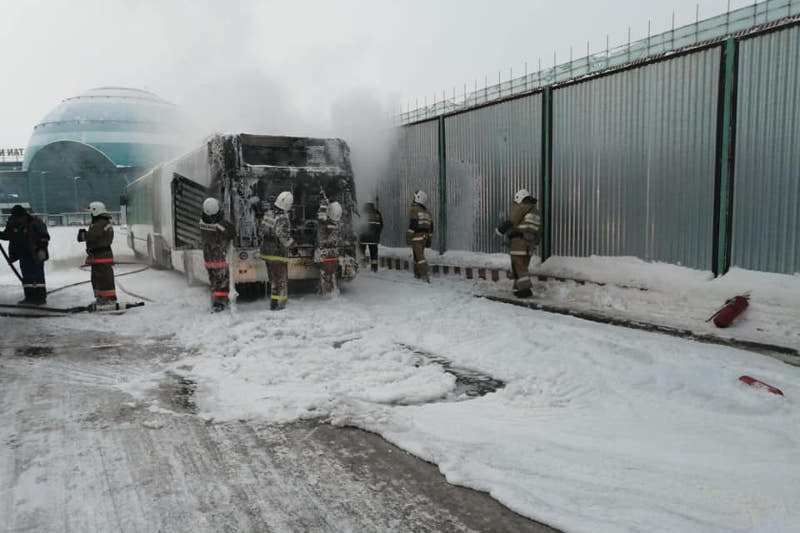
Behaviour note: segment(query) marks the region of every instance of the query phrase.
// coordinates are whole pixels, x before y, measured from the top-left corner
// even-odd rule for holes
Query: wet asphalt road
[[[297,531],[373,532],[549,532],[556,531],[515,514],[485,494],[447,484],[435,466],[416,459],[377,436],[357,429],[333,427],[319,420],[276,426],[245,420],[232,423],[209,423],[193,414],[194,384],[168,375],[152,392],[155,404],[138,402],[120,390],[119,384],[137,373],[148,374],[161,362],[177,355],[182,348],[165,343],[155,353],[131,340],[100,332],[89,333],[48,328],[48,320],[3,319],[0,347],[0,531],[152,532]]]

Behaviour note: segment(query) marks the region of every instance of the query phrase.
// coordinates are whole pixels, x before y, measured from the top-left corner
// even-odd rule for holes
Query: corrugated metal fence
[[[385,244],[402,245],[411,196],[417,187],[426,190],[435,221],[440,221],[435,248],[487,252],[502,250],[491,232],[510,209],[513,192],[526,186],[541,199],[545,234],[542,255],[627,255],[723,273],[731,266],[785,273],[800,272],[800,49],[800,31],[796,17],[765,29],[668,56],[548,87],[540,91],[399,128],[399,140],[393,156],[393,173],[379,184],[379,198],[386,222]]]

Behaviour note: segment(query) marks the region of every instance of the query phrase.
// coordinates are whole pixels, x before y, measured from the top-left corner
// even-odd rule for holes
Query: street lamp
[[[74,176],[73,179],[74,207],[75,211],[76,212],[80,211],[80,209],[78,201],[77,186],[77,181],[80,179],[84,179],[80,176]]]
[[[47,214],[48,212],[47,204],[45,175],[51,172],[49,171],[38,171],[40,175],[40,182],[42,194],[42,213]]]

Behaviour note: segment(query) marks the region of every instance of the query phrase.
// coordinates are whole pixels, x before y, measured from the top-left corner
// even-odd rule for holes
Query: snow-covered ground
[[[415,455],[435,463],[450,482],[486,491],[517,512],[570,532],[798,531],[800,508],[800,369],[758,354],[518,308],[474,297],[476,293],[497,286],[438,277],[431,285],[415,282],[407,272],[393,271],[361,275],[337,300],[325,301],[313,294],[293,295],[285,312],[271,313],[263,302],[234,306],[230,313],[209,314],[207,288],[188,286],[177,273],[151,270],[119,279],[119,287],[154,301],[120,316],[85,314],[35,321],[36,328],[107,329],[141,338],[142,349],[155,342],[180,346],[184,355],[151,374],[119,375],[119,387],[146,402],[167,371],[196,380],[198,416],[217,421],[241,419],[280,422],[319,417],[373,431]],[[608,301],[628,312],[680,322],[696,310],[693,290],[727,280],[710,281],[700,272],[693,287],[671,287],[674,277],[640,266],[637,280],[652,288],[642,291],[594,285],[536,284],[539,294],[579,305]],[[780,277],[733,272],[752,292],[754,301],[747,315],[755,334],[781,338],[784,345],[800,345],[797,275]],[[433,354],[504,381],[506,387],[474,400],[438,401],[455,387],[455,377],[423,354]],[[76,267],[83,255],[71,228],[55,228],[47,281],[50,289],[89,277]],[[92,299],[89,286],[77,286],[51,295],[49,305],[70,307]],[[0,272],[1,303],[12,303],[22,294],[7,268]],[[785,310],[780,331],[756,332],[762,326],[758,304],[774,316]],[[746,373],[782,389],[783,397],[744,385],[737,379]],[[563,260],[564,267],[586,275],[580,260]],[[117,257],[123,258],[124,238],[117,235]]]

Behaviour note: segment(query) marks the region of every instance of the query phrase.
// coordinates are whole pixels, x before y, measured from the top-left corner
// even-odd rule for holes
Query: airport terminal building
[[[148,91],[118,87],[100,87],[64,100],[44,117],[34,128],[21,164],[0,168],[0,191],[4,202],[21,200],[29,203],[35,212],[52,214],[84,211],[90,201],[101,200],[112,210],[119,210],[119,197],[125,185],[143,173],[147,169],[177,154],[187,122],[175,105]]]

